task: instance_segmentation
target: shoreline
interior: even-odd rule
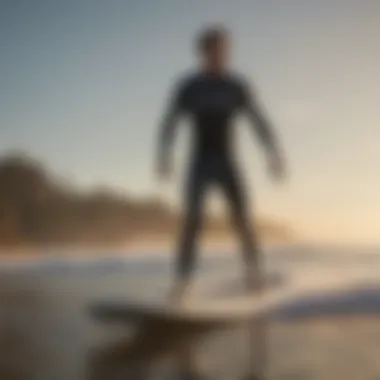
[[[152,254],[166,252],[171,252],[175,250],[175,239],[172,241],[164,241],[160,239],[144,242],[136,242],[105,244],[97,244],[85,243],[81,244],[75,243],[62,244],[30,245],[25,245],[9,247],[0,247],[0,259],[7,258],[11,258],[14,260],[20,260],[26,258],[31,258],[39,256],[54,257],[58,256],[61,257],[97,257],[106,256],[113,252],[122,252],[127,255],[132,255],[148,252]],[[202,241],[200,250],[208,253],[209,251],[218,252],[232,251],[240,249],[238,242],[227,241],[221,242],[208,242]],[[297,244],[297,242],[278,242],[268,241],[262,243],[262,247],[267,248],[289,246]]]

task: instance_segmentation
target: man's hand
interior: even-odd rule
[[[269,170],[270,174],[274,180],[278,181],[282,181],[286,179],[286,172],[284,160],[278,153],[273,153],[268,156],[269,163],[268,161],[269,166]]]

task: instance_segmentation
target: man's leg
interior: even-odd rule
[[[233,224],[237,232],[240,237],[243,251],[243,259],[246,273],[247,287],[249,292],[258,292],[264,289],[264,277],[257,234],[251,223],[251,218],[249,208],[246,202],[246,198],[238,171],[235,169],[232,163],[227,163],[222,173],[221,184],[229,203]],[[248,334],[250,347],[250,372],[248,379],[262,379],[266,370],[268,349],[267,345],[268,341],[267,319],[263,318],[254,318],[248,330]]]
[[[174,302],[180,303],[186,295],[191,280],[191,276],[194,269],[197,252],[197,240],[202,224],[204,197],[209,181],[208,174],[204,165],[203,166],[198,163],[192,166],[185,191],[185,205],[184,220],[178,246],[174,289],[171,296]],[[193,344],[189,344],[178,348],[176,355],[181,378],[192,379],[198,378],[198,362]]]
[[[242,248],[243,258],[243,262],[245,267],[247,284],[248,290],[258,290],[263,286],[262,282],[263,276],[261,264],[260,249],[256,230],[253,225],[247,203],[246,195],[243,188],[241,178],[238,172],[234,167],[232,163],[226,163],[222,171],[220,182],[229,204],[233,226],[239,236]]]
[[[192,167],[186,188],[184,220],[180,236],[177,254],[176,273],[175,287],[172,295],[175,301],[181,301],[185,293],[190,282],[190,277],[194,269],[196,258],[196,245],[202,222],[204,197],[208,181],[207,174],[200,164],[196,164]]]

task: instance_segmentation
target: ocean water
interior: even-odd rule
[[[173,257],[165,252],[130,252],[118,251],[98,252],[93,256],[79,252],[66,252],[61,249],[18,261],[4,257],[0,263],[0,380],[34,380],[88,380],[92,364],[90,353],[97,347],[103,347],[127,333],[123,327],[103,326],[90,318],[87,309],[94,301],[114,297],[128,299],[156,300],[164,298],[171,283]],[[298,299],[274,315],[269,325],[269,378],[274,380],[331,379],[375,380],[380,378],[380,324],[378,320],[380,309],[380,249],[303,246],[285,246],[266,249],[263,255],[268,287],[291,287],[297,291],[314,285],[323,289],[318,297],[311,299]],[[242,268],[239,252],[204,252],[199,259],[191,292],[191,297],[232,297],[243,293]],[[254,359],[248,354],[246,331],[233,331],[213,336],[200,348],[207,373],[214,379],[236,380],[245,372],[248,364]],[[152,375],[152,379],[169,379],[159,367]],[[341,293],[330,294],[328,290],[331,285],[343,287]]]

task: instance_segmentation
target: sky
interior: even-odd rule
[[[180,193],[185,161],[189,128],[182,123],[175,148],[176,174],[172,183],[158,185],[153,173],[154,156],[160,118],[175,78],[192,69],[196,63],[192,44],[196,31],[210,23],[224,23],[233,33],[233,67],[247,78],[274,127],[287,154],[290,179],[283,185],[273,184],[266,175],[265,157],[249,125],[240,119],[236,147],[251,197],[252,207],[258,214],[289,223],[304,240],[378,244],[380,240],[380,148],[380,2],[376,0],[191,0],[64,0],[0,0],[0,155],[15,151],[25,151],[45,162],[52,170],[81,187],[112,186],[136,196],[158,196],[177,206],[182,205]]]

